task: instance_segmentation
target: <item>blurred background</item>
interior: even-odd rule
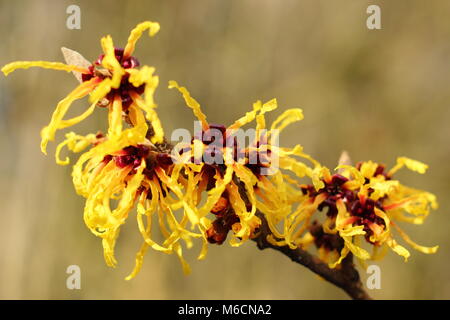
[[[168,80],[175,79],[187,87],[202,105],[211,122],[228,124],[248,110],[255,100],[277,98],[280,108],[268,118],[272,119],[289,107],[303,107],[305,119],[285,130],[280,142],[286,147],[301,143],[307,152],[333,168],[342,150],[348,150],[354,162],[371,159],[392,166],[397,156],[407,156],[428,163],[431,167],[425,176],[405,171],[398,175],[406,184],[435,193],[441,205],[422,226],[404,226],[412,238],[422,245],[441,245],[438,254],[428,256],[413,250],[409,263],[391,252],[379,265],[382,271],[381,289],[368,292],[377,299],[450,299],[448,210],[450,185],[450,107],[450,66],[450,2],[445,0],[427,2],[419,0],[378,1],[286,0],[106,1],[0,0],[0,65],[17,60],[62,61],[61,46],[76,49],[92,62],[100,54],[100,36],[111,34],[117,46],[123,46],[131,29],[139,22],[149,20],[161,22],[161,30],[155,38],[141,37],[135,54],[143,64],[155,66],[161,83],[156,95],[160,116],[167,132],[180,127],[192,128],[192,115],[176,91],[166,89]],[[71,181],[71,167],[56,166],[52,155],[56,144],[49,144],[49,157],[39,151],[40,129],[47,124],[56,105],[77,83],[68,73],[34,68],[13,73],[7,78],[0,76],[0,192],[0,299],[12,299],[346,299],[343,292],[275,251],[259,251],[251,241],[239,248],[211,246],[206,260],[197,262],[198,246],[187,254],[193,273],[184,277],[176,257],[149,250],[140,274],[129,283],[123,279],[133,267],[135,254],[141,242],[133,214],[122,230],[117,249],[118,267],[110,270],[104,263],[100,240],[90,233],[83,223],[83,199],[75,194]],[[84,134],[104,127],[105,110],[97,110],[95,115],[73,129]],[[368,30],[366,9],[371,3],[381,6],[382,30]],[[66,268],[73,263],[81,268],[81,290],[67,290],[66,285]],[[81,30],[66,29],[66,9],[71,3],[81,7]],[[86,104],[84,100],[73,105],[73,115],[79,114]],[[363,281],[368,277],[360,268]],[[59,131],[59,142],[64,133]]]

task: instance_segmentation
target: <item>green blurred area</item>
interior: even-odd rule
[[[432,214],[423,226],[405,226],[413,239],[424,245],[441,245],[438,254],[427,255],[414,251],[408,263],[392,253],[378,264],[382,270],[382,289],[369,291],[377,299],[450,299],[448,211],[450,185],[449,106],[450,2],[445,0],[349,1],[316,0],[152,1],[0,1],[0,65],[17,60],[62,61],[60,46],[76,49],[92,62],[100,54],[100,36],[111,34],[117,46],[123,46],[131,29],[144,19],[161,23],[160,33],[152,39],[145,36],[139,41],[135,55],[145,64],[155,66],[161,82],[156,94],[159,115],[167,133],[181,126],[192,130],[194,118],[176,91],[166,89],[168,80],[174,79],[186,86],[201,104],[210,121],[227,125],[250,109],[253,101],[277,98],[280,108],[269,116],[271,120],[289,107],[302,107],[306,118],[284,131],[280,141],[285,147],[301,143],[307,152],[326,165],[334,167],[341,151],[347,150],[354,161],[371,159],[392,166],[397,156],[407,156],[430,164],[426,175],[404,172],[398,175],[406,184],[435,193],[440,203],[440,209]],[[70,167],[56,166],[53,157],[55,143],[50,144],[48,156],[41,155],[39,131],[48,122],[56,104],[76,85],[75,79],[65,72],[31,69],[0,78],[0,141],[2,153],[0,160],[0,298],[41,299],[91,298],[90,299],[315,299],[347,298],[343,292],[276,252],[259,250],[250,242],[237,249],[227,245],[211,246],[206,261],[196,261],[199,244],[187,253],[193,270],[191,276],[183,276],[177,258],[149,250],[140,274],[131,282],[123,279],[131,270],[141,241],[133,213],[121,233],[117,248],[118,268],[110,269],[104,263],[100,241],[83,224],[83,199],[75,194],[71,182]],[[72,129],[83,134],[105,128],[105,110],[99,110],[88,120]],[[82,290],[66,289],[66,267],[72,264],[80,265],[82,274]],[[382,11],[382,30],[367,30],[366,25],[368,4],[379,4]],[[81,30],[68,30],[66,9],[72,3],[81,7]],[[86,107],[85,100],[72,106],[74,116]],[[363,281],[367,274],[360,268]],[[61,131],[56,139],[64,138]]]

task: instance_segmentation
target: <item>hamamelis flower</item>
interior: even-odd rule
[[[338,166],[340,173],[331,175],[328,169],[324,168],[315,170],[313,179],[314,185],[304,186],[302,188],[309,203],[315,203],[314,207],[321,211],[327,209],[326,218],[323,224],[323,233],[317,232],[315,236],[316,246],[320,249],[335,253],[340,251],[340,258],[333,261],[329,260],[331,268],[339,265],[349,252],[353,253],[356,257],[362,260],[382,258],[388,247],[407,260],[410,254],[406,248],[398,244],[394,236],[393,228],[407,244],[419,251],[425,253],[435,253],[439,246],[425,247],[414,243],[397,224],[398,220],[415,224],[422,224],[429,213],[430,209],[437,209],[436,199],[433,194],[408,187],[393,179],[394,173],[404,166],[413,171],[424,174],[427,168],[426,164],[401,156],[394,167],[387,172],[384,166],[370,161],[358,163],[356,167],[345,165]],[[333,247],[326,243],[327,235],[338,235],[343,241],[343,246]],[[361,239],[373,246],[372,255],[362,247]]]
[[[196,194],[195,190],[183,190],[182,184],[177,182],[181,179],[182,165],[175,165],[172,160],[169,149],[164,149],[164,145],[154,145],[145,137],[143,128],[137,126],[125,130],[113,139],[101,134],[84,136],[68,133],[65,140],[57,148],[56,156],[57,162],[64,165],[69,163],[69,159],[60,160],[60,154],[65,145],[70,151],[80,152],[89,147],[92,147],[80,156],[73,169],[73,182],[77,193],[85,197],[84,220],[89,229],[102,240],[105,260],[108,266],[116,266],[117,262],[114,255],[114,248],[121,227],[126,221],[131,211],[137,206],[137,224],[144,241],[136,257],[136,266],[127,279],[133,278],[140,271],[145,253],[149,247],[161,252],[170,254],[175,253],[179,258],[185,273],[189,273],[190,269],[183,257],[180,241],[184,241],[189,249],[193,246],[192,238],[202,238],[204,245],[198,259],[203,259],[206,253],[206,240],[202,233],[188,230],[188,212],[191,217],[194,211],[189,205]],[[152,237],[152,221],[157,220],[159,229],[165,239],[160,245]],[[179,214],[175,215],[174,210],[185,209]],[[146,127],[145,122],[138,121],[142,126]]]
[[[149,28],[149,35],[154,36],[160,28],[158,23],[148,22],[139,23],[132,31],[124,49],[115,48],[111,36],[106,36],[101,39],[103,54],[90,66],[84,67],[56,62],[36,61],[20,61],[7,64],[2,68],[2,72],[6,75],[17,69],[26,69],[32,67],[38,67],[58,70],[71,71],[81,74],[81,83],[58,104],[48,125],[41,130],[41,149],[45,154],[48,141],[54,140],[56,131],[76,124],[88,117],[94,110],[97,105],[107,106],[109,110],[109,134],[112,138],[119,135],[122,130],[122,113],[128,114],[131,107],[136,112],[145,112],[146,117],[153,127],[154,135],[152,139],[153,144],[162,142],[164,133],[155,111],[156,105],[153,98],[153,94],[158,84],[158,77],[154,75],[154,68],[146,66],[138,69],[140,62],[132,56],[137,41],[145,30]],[[90,107],[82,114],[70,119],[63,119],[73,102],[90,94]],[[131,123],[142,128],[139,123]],[[140,97],[145,92],[145,98]]]
[[[207,240],[211,243],[222,244],[231,230],[233,236],[229,243],[233,246],[238,246],[255,235],[261,223],[256,211],[264,215],[275,237],[284,239],[286,230],[279,231],[277,225],[291,212],[293,204],[302,194],[294,187],[299,183],[287,174],[288,171],[298,178],[312,175],[313,169],[299,160],[298,158],[309,160],[313,165],[318,166],[316,161],[302,151],[300,144],[292,148],[281,148],[271,142],[278,141],[278,135],[286,126],[303,118],[302,109],[288,109],[267,129],[264,114],[277,108],[277,103],[275,99],[263,104],[259,101],[254,104],[252,110],[228,127],[208,123],[198,103],[189,93],[185,87],[181,87],[172,80],[168,87],[178,89],[187,104],[201,123],[201,136],[195,136],[191,142],[177,147],[182,150],[181,157],[186,164],[184,168],[187,179],[185,183],[187,190],[194,189],[200,194],[206,190],[208,194],[204,205],[195,210],[194,223],[199,222],[201,229],[206,230]],[[254,138],[248,146],[236,144],[239,137],[236,133],[245,125],[256,121],[256,128]],[[197,208],[201,198],[197,197],[190,207]],[[215,216],[213,222],[206,217],[210,212]]]
[[[149,247],[165,253],[174,253],[179,257],[185,272],[189,273],[189,267],[182,257],[182,249],[179,241],[184,240],[188,247],[192,246],[191,238],[201,238],[202,234],[189,231],[186,227],[188,220],[185,214],[179,221],[173,210],[183,207],[182,200],[172,197],[178,190],[171,190],[160,178],[168,180],[173,171],[173,164],[167,151],[159,150],[145,138],[135,135],[134,128],[125,130],[123,135],[119,139],[111,140],[104,136],[98,135],[94,138],[91,134],[85,137],[69,134],[61,146],[66,145],[73,151],[79,151],[89,143],[93,143],[92,148],[83,154],[74,166],[73,173],[73,179],[77,192],[86,198],[84,213],[84,219],[87,226],[94,234],[102,239],[105,260],[108,266],[116,266],[117,262],[114,256],[114,248],[121,227],[126,221],[130,212],[137,205],[137,224],[144,241],[136,257],[136,266],[132,274],[126,279],[130,279],[137,274],[141,267],[144,255]],[[157,216],[159,228],[165,239],[164,243],[158,244],[152,239],[152,220]]]

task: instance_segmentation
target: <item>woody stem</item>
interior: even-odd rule
[[[258,214],[262,222],[259,233],[253,240],[257,243],[258,248],[262,250],[270,248],[280,252],[288,257],[293,261],[309,269],[324,279],[345,291],[352,299],[359,300],[368,300],[372,299],[364,289],[358,271],[357,271],[353,262],[353,257],[350,253],[343,261],[340,269],[330,269],[327,264],[323,262],[317,257],[300,248],[292,249],[288,246],[279,246],[272,244],[267,241],[267,236],[271,234],[271,233],[266,220],[262,214]]]

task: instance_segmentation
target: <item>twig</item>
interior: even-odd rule
[[[257,243],[258,249],[263,250],[269,248],[276,250],[287,256],[293,261],[304,266],[331,283],[342,289],[352,298],[358,300],[370,300],[371,298],[364,289],[359,274],[354,265],[353,261],[353,257],[350,253],[343,261],[340,269],[332,269],[328,267],[328,265],[315,256],[300,248],[292,249],[288,246],[279,246],[271,244],[267,240],[267,236],[271,234],[271,233],[266,220],[262,214],[258,214],[262,221],[258,235],[252,240]]]

